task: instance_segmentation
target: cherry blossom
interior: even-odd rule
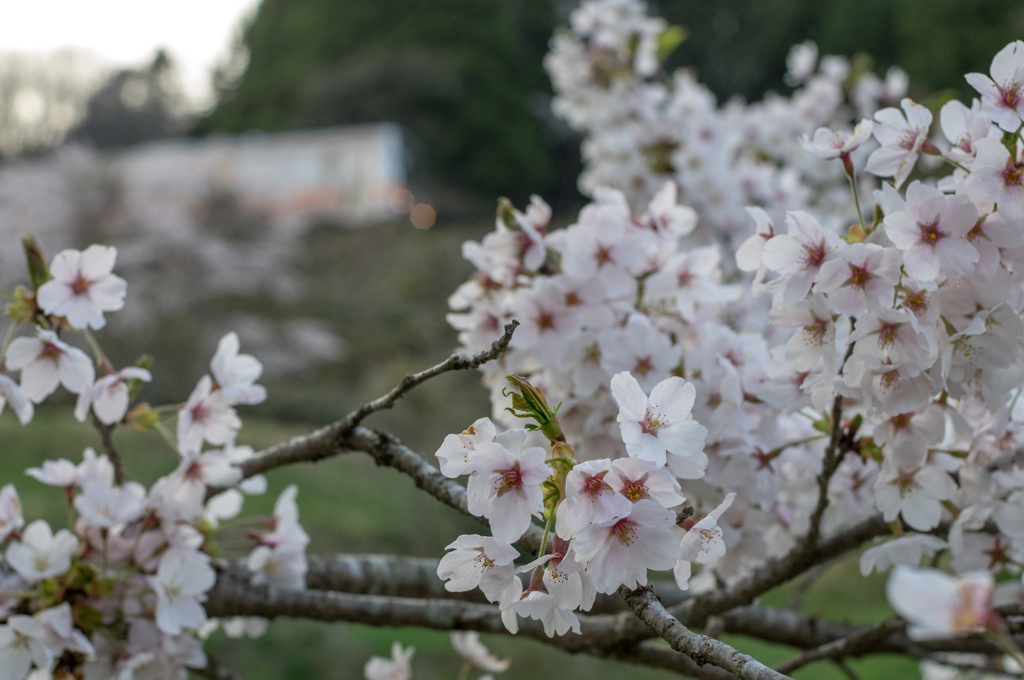
[[[42,520],[36,520],[27,526],[22,533],[20,540],[10,542],[5,555],[8,563],[26,580],[32,583],[67,572],[71,565],[71,558],[78,548],[80,542],[68,529],[61,529],[54,535],[48,524]]]
[[[680,553],[679,546],[673,539],[671,528],[675,523],[675,515],[651,500],[641,500],[631,506],[629,514],[622,518],[591,525],[577,536],[573,544],[576,558],[587,565],[587,570],[598,592],[613,593],[621,584],[630,589],[647,584],[647,569],[666,570],[672,568]]]
[[[683,503],[685,499],[681,493],[679,483],[669,472],[650,461],[640,458],[629,457],[612,461],[610,474],[606,477],[608,484],[616,491],[633,503],[646,499],[652,500],[667,508],[671,508]]]
[[[629,513],[631,505],[628,499],[612,488],[607,478],[611,470],[611,461],[602,460],[579,463],[567,474],[565,486],[565,499],[558,508],[556,531],[559,536],[565,539],[573,538],[588,525],[592,523],[600,523],[620,518]]]
[[[23,393],[17,383],[4,373],[0,373],[0,414],[8,403],[23,426],[32,420],[34,409],[32,402]]]
[[[19,337],[12,341],[8,349],[6,362],[9,368],[21,370],[21,389],[24,395],[36,403],[40,403],[61,384],[69,391],[76,394],[83,392],[92,384],[95,374],[92,362],[84,352],[61,341],[53,331],[38,329],[36,338]]]
[[[435,454],[440,462],[440,470],[445,476],[453,478],[473,472],[474,468],[470,461],[472,455],[476,450],[473,445],[480,442],[494,442],[496,435],[496,429],[490,418],[480,418],[460,434],[450,434],[446,436],[441,446]]]
[[[991,66],[991,78],[979,73],[966,74],[965,79],[983,96],[983,109],[1002,130],[1013,133],[1018,130],[1024,117],[1024,42],[1018,40],[1004,47],[993,59]]]
[[[1001,214],[1012,219],[1019,220],[1024,219],[1024,163],[1013,156],[999,140],[988,138],[979,140],[975,145],[976,155],[966,186],[995,202]]]
[[[508,659],[498,659],[480,642],[478,633],[474,631],[453,631],[450,635],[452,647],[465,659],[475,667],[485,671],[499,673],[506,671],[512,662]]]
[[[83,251],[63,250],[55,256],[50,266],[51,280],[40,286],[37,295],[38,303],[45,313],[66,318],[73,327],[98,329],[103,328],[106,322],[103,313],[123,309],[127,285],[125,281],[112,273],[117,254],[116,247],[93,245]]]
[[[451,592],[465,592],[478,587],[491,602],[499,601],[507,605],[506,593],[511,597],[518,598],[522,591],[522,585],[514,575],[515,569],[513,562],[520,554],[510,545],[501,543],[492,538],[476,535],[461,536],[446,548],[451,551],[440,560],[437,572],[439,578],[446,581],[445,588]]]
[[[958,578],[935,569],[913,569],[902,565],[895,567],[887,585],[887,596],[894,609],[910,623],[908,634],[914,639],[923,639],[961,635],[979,632],[992,625],[994,621],[991,605],[994,584],[992,574],[985,572],[976,572],[965,574]]]
[[[911,172],[925,143],[933,118],[929,110],[906,97],[900,102],[903,112],[895,108],[886,108],[875,113],[873,132],[881,147],[873,152],[868,159],[866,168],[867,172],[883,177],[893,177],[897,189],[903,184]]]
[[[873,244],[856,243],[845,248],[841,259],[830,260],[823,265],[815,284],[815,291],[826,294],[830,305],[839,312],[853,316],[872,310],[880,310],[891,304],[895,286],[900,280],[900,252],[893,248],[886,248]]]
[[[765,244],[762,258],[766,267],[785,276],[784,299],[791,302],[804,298],[824,265],[835,258],[837,254],[838,238],[832,231],[823,229],[819,223],[809,214],[799,211],[786,214],[788,233],[776,235]]]
[[[255,384],[262,374],[263,366],[255,357],[247,354],[240,354],[240,341],[236,332],[230,332],[220,339],[217,350],[211,362],[211,371],[220,389],[228,399],[237,404],[245,404],[249,405],[262,403],[266,398],[266,390],[263,386]]]
[[[45,643],[46,630],[32,617],[21,615],[13,615],[8,618],[6,625],[0,625],[0,677],[4,680],[24,680],[33,666],[38,669],[49,670],[53,657]]]
[[[847,158],[855,150],[871,137],[873,126],[871,120],[861,120],[852,131],[841,130],[833,131],[827,128],[820,128],[815,131],[813,139],[806,135],[801,140],[801,144],[806,152],[818,158],[824,159]]]
[[[241,422],[232,406],[233,400],[221,390],[213,390],[213,380],[208,376],[203,376],[178,414],[177,436],[179,445],[184,452],[198,452],[203,442],[207,441],[215,445],[223,445],[233,443]]]
[[[964,238],[978,221],[978,212],[967,196],[948,196],[915,180],[906,190],[908,212],[897,212],[887,215],[884,221],[887,235],[897,248],[903,250],[903,266],[908,277],[923,282],[934,281],[941,270],[953,275],[969,275],[979,258],[977,250]]]
[[[365,664],[364,673],[366,680],[411,680],[412,674],[410,663],[416,649],[412,647],[403,649],[400,643],[396,642],[392,644],[391,658],[373,657]]]
[[[21,501],[13,484],[8,484],[0,488],[0,543],[4,542],[10,536],[21,529],[24,525]]]
[[[666,465],[668,452],[682,456],[694,456],[702,451],[708,430],[691,418],[691,411],[695,398],[695,387],[681,378],[671,377],[657,384],[648,396],[629,372],[620,372],[612,380],[612,392],[619,409],[618,420],[627,451],[630,455],[648,460],[659,466]]]
[[[104,376],[79,394],[76,404],[74,414],[78,422],[85,422],[91,408],[102,424],[110,425],[120,422],[125,416],[129,405],[129,390],[128,381],[135,380],[150,382],[152,377],[148,370],[136,367],[127,367],[119,371]]]
[[[206,621],[206,614],[201,604],[205,599],[205,593],[213,586],[216,575],[204,554],[172,547],[160,560],[160,565],[156,575],[147,578],[151,588],[157,593],[156,621],[160,630],[171,635],[176,635],[184,629],[196,629]]]
[[[541,483],[552,474],[552,468],[545,462],[546,454],[542,448],[534,447],[514,453],[497,442],[475,444],[478,454],[476,458],[477,472],[471,476],[467,487],[469,511],[475,515],[486,517],[490,522],[493,534],[497,540],[510,544],[517,540],[529,527],[532,514],[541,514],[543,501]]]
[[[687,530],[680,543],[680,554],[673,566],[674,575],[677,585],[684,590],[688,588],[688,581],[691,571],[691,563],[696,561],[701,564],[713,564],[727,552],[721,528],[717,524],[723,513],[730,508],[737,494],[731,492],[717,507]]]

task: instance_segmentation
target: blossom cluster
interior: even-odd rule
[[[907,88],[902,75],[852,77],[844,63],[818,56],[809,44],[790,54],[791,99],[773,96],[751,107],[734,103],[718,111],[687,74],[676,74],[670,88],[657,78],[657,46],[667,27],[630,0],[594,0],[573,14],[573,31],[557,38],[548,61],[559,96],[556,108],[587,133],[585,187],[594,198],[567,229],[551,230],[549,209],[536,197],[524,213],[502,203],[494,232],[462,249],[478,272],[452,296],[450,320],[466,349],[480,349],[513,317],[521,324],[501,365],[483,367],[498,421],[514,429],[523,421],[504,412],[503,375],[514,373],[561,404],[557,418],[566,444],[552,437],[548,455],[519,442],[523,435],[482,420],[438,451],[450,475],[470,474],[470,486],[489,491],[470,509],[490,518],[511,465],[521,460],[533,480],[514,528],[492,524],[494,538],[461,538],[456,552],[511,575],[516,551],[507,545],[530,526],[526,511],[552,525],[556,537],[548,571],[570,556],[585,593],[645,582],[647,572],[680,557],[671,509],[686,497],[715,527],[723,542],[713,573],[695,576],[696,587],[711,588],[792,549],[814,527],[823,467],[827,502],[820,530],[828,534],[880,513],[893,532],[860,558],[864,574],[948,552],[955,572],[1020,573],[1024,565],[1024,473],[1017,458],[1024,408],[1018,399],[1024,379],[1024,41],[1010,44],[996,54],[989,73],[966,76],[979,95],[970,105],[953,100],[934,112],[906,97],[889,107]],[[668,494],[652,509],[650,522],[666,530],[656,539],[636,542],[649,556],[618,561],[616,574],[605,572],[595,534],[622,520],[622,470],[650,464]],[[718,192],[704,181],[747,183],[743,164],[755,148],[766,178],[791,178],[794,193]],[[665,415],[671,424],[684,417],[703,430],[683,457],[667,443],[647,446]],[[479,583],[491,600],[527,616],[515,583],[505,578]],[[568,630],[574,621],[560,606],[552,630]],[[763,123],[773,110],[789,123],[784,130]],[[544,505],[546,482],[555,484],[559,504]],[[665,394],[690,393],[671,410]],[[559,584],[547,577],[542,589],[553,596]],[[698,163],[683,162],[697,149],[707,150]],[[712,510],[734,499],[727,515]],[[488,450],[508,451],[500,464]],[[681,586],[688,568],[675,568]],[[449,578],[465,576],[453,563]],[[700,147],[703,125],[711,142]]]
[[[0,488],[0,678],[23,680],[33,671],[43,677],[83,677],[89,680],[148,678],[186,679],[190,668],[205,668],[206,660],[200,639],[220,622],[209,620],[202,604],[216,581],[217,529],[240,513],[244,494],[264,493],[267,483],[261,476],[243,480],[238,464],[254,454],[251,448],[235,444],[241,424],[235,406],[260,403],[267,395],[258,382],[263,368],[256,358],[242,353],[235,333],[224,336],[211,363],[211,374],[203,377],[186,403],[155,408],[135,401],[141,387],[152,378],[145,366],[114,367],[90,331],[104,327],[107,313],[122,309],[128,284],[113,272],[117,249],[98,245],[58,253],[48,264],[35,241],[25,241],[32,287],[18,286],[5,310],[11,322],[0,354],[0,410],[8,405],[24,425],[33,420],[34,408],[61,387],[78,397],[73,416],[81,422],[91,420],[104,439],[106,454],[86,449],[79,463],[61,457],[25,471],[36,482],[63,490],[68,512],[67,526],[55,530],[43,519],[27,522],[14,484]],[[255,546],[247,558],[253,584],[279,588],[305,588],[307,535],[299,525],[294,486],[280,496],[266,530],[249,532]],[[119,425],[161,434],[178,459],[176,467],[149,487],[125,479],[110,433]],[[258,633],[264,626],[257,619],[223,621],[226,631]],[[75,337],[83,339],[93,356],[72,344]],[[163,422],[172,417],[177,419],[176,435]]]
[[[802,152],[801,139],[823,126],[842,127],[855,118],[869,117],[883,104],[895,103],[907,92],[908,75],[894,67],[882,78],[841,56],[819,57],[817,47],[810,42],[794,47],[789,56],[787,80],[795,87],[789,96],[771,93],[760,102],[747,104],[737,98],[719,107],[714,95],[688,69],[665,74],[661,65],[677,42],[678,28],[668,26],[663,19],[649,17],[643,0],[602,0],[583,3],[571,16],[569,29],[556,34],[545,63],[555,91],[553,112],[585,136],[582,147],[585,169],[578,183],[585,194],[594,196],[597,189],[608,186],[624,192],[631,205],[644,205],[669,179],[678,185],[681,199],[700,214],[699,236],[707,242],[742,234],[749,223],[743,207],[761,205],[779,219],[783,211],[812,208],[841,217],[853,216],[853,208],[842,169]]]

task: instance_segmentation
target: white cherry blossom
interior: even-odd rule
[[[965,79],[983,96],[983,109],[1001,129],[1007,132],[1014,132],[1018,130],[1024,117],[1024,41],[1018,40],[1004,47],[993,59],[991,66],[991,77],[978,73],[966,74]]]
[[[152,377],[148,370],[137,367],[127,367],[116,372],[103,376],[79,394],[76,404],[74,414],[78,422],[85,422],[91,408],[102,424],[111,425],[119,422],[125,417],[129,404],[129,387],[126,381],[139,380],[143,382],[150,382]]]
[[[205,594],[214,584],[216,575],[206,556],[200,553],[174,547],[161,557],[159,569],[155,575],[146,579],[157,596],[156,623],[162,632],[175,636],[183,630],[197,630],[206,620],[206,614],[201,604],[206,599]]]
[[[500,541],[510,544],[518,540],[530,525],[532,515],[540,515],[543,509],[543,496],[541,485],[553,472],[551,466],[545,462],[546,452],[537,446],[514,453],[498,442],[477,443],[476,471],[468,481],[468,508],[471,513],[489,519],[494,537]]]
[[[627,498],[612,488],[607,479],[611,470],[611,461],[604,460],[579,463],[567,474],[565,485],[565,498],[558,507],[556,523],[556,533],[565,540],[575,536],[591,523],[601,523],[620,518],[630,512],[632,506]]]
[[[993,576],[987,572],[974,572],[955,577],[935,569],[915,569],[901,565],[895,567],[887,585],[886,595],[894,609],[910,623],[908,634],[914,639],[942,638],[979,632],[992,625],[994,621],[991,606],[994,584]]]
[[[179,445],[183,452],[198,453],[204,441],[217,445],[225,445],[233,442],[242,423],[232,407],[233,400],[221,390],[213,390],[213,380],[204,374],[187,401],[178,412],[177,436]]]
[[[619,407],[618,419],[623,440],[630,455],[649,460],[659,466],[666,465],[666,454],[670,452],[684,457],[697,455],[703,450],[707,429],[692,419],[691,412],[696,395],[694,385],[678,377],[671,377],[657,384],[648,396],[629,372],[621,372],[613,377],[611,383],[613,396]]]
[[[38,304],[46,314],[65,317],[71,325],[77,328],[91,328],[97,330],[105,326],[104,312],[116,311],[123,308],[127,285],[125,281],[112,273],[117,253],[116,248],[107,246],[91,245],[85,251],[63,250],[55,256],[50,266],[51,279],[40,287],[37,294]]]
[[[55,332],[39,328],[35,338],[25,337],[15,338],[9,346],[6,361],[9,368],[21,370],[21,389],[24,395],[36,403],[40,403],[61,384],[70,392],[78,394],[91,387],[96,374],[91,360],[84,352],[61,341]]]
[[[664,570],[672,568],[680,553],[679,544],[673,539],[672,528],[675,523],[675,514],[651,500],[641,500],[632,505],[630,513],[625,517],[590,526],[577,536],[573,543],[576,559],[585,564],[598,592],[613,593],[621,584],[631,589],[647,584],[647,569]]]
[[[32,617],[21,615],[15,615],[8,618],[5,625],[0,625],[0,679],[5,680],[24,680],[33,666],[38,669],[49,670],[53,657],[46,645],[46,630]]]
[[[20,576],[32,583],[65,573],[71,567],[71,557],[78,549],[79,541],[68,529],[61,529],[54,535],[48,524],[42,520],[36,520],[27,526],[22,533],[21,539],[10,543],[5,555],[8,562]]]
[[[26,397],[17,383],[4,373],[0,372],[0,413],[2,413],[5,406],[9,404],[11,408],[23,426],[31,421],[34,413],[34,408],[31,400]]]
[[[220,389],[232,403],[252,405],[262,403],[266,398],[266,390],[263,386],[255,384],[262,374],[263,366],[255,357],[247,354],[240,354],[240,341],[237,334],[232,331],[221,338],[216,352],[211,362],[211,371]]]
[[[371,657],[365,665],[364,672],[366,680],[412,680],[412,674],[410,662],[415,652],[415,647],[403,648],[399,641],[392,644],[391,658]]]
[[[0,543],[4,542],[13,533],[18,531],[25,525],[22,513],[22,505],[18,494],[13,484],[8,484],[0,488]]]
[[[867,172],[883,177],[893,177],[897,190],[903,184],[913,169],[923,146],[927,141],[927,135],[933,119],[932,115],[926,107],[917,104],[908,98],[904,98],[901,103],[902,111],[895,108],[886,108],[875,113],[873,132],[881,147],[873,152],[868,159],[866,168]]]

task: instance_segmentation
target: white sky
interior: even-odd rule
[[[49,52],[64,48],[91,50],[113,66],[140,65],[150,60],[157,48],[165,47],[177,63],[187,93],[193,98],[204,99],[209,95],[209,71],[226,50],[240,22],[252,14],[260,0],[0,0],[0,51]]]

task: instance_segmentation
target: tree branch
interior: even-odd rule
[[[712,664],[730,672],[745,680],[784,680],[786,676],[775,671],[724,643],[709,637],[691,632],[665,609],[650,588],[646,586],[631,591],[623,586],[619,590],[620,594],[638,617],[651,627],[655,632],[668,642],[672,648],[689,656],[698,665]]]
[[[489,349],[467,357],[453,355],[443,362],[422,372],[406,375],[399,384],[386,395],[363,404],[340,420],[308,434],[296,437],[262,451],[240,465],[245,479],[277,467],[298,462],[313,462],[342,452],[345,448],[342,443],[363,419],[375,412],[391,408],[399,399],[416,386],[429,379],[448,371],[474,369],[501,356],[507,349],[519,321],[513,320],[505,326],[504,333]]]
[[[201,669],[192,669],[195,674],[210,680],[243,680],[241,676],[232,669],[218,661],[207,653],[207,666]]]
[[[834,399],[831,415],[832,419],[832,425],[830,438],[822,464],[822,469],[817,479],[818,487],[818,497],[816,506],[810,518],[808,530],[802,542],[805,549],[812,549],[816,544],[819,538],[821,521],[828,503],[828,488],[830,480],[839,464],[840,457],[837,452],[842,434],[842,426],[841,422],[843,398],[838,393]]]
[[[126,478],[121,457],[113,441],[112,437],[113,425],[107,425],[103,423],[92,413],[91,420],[94,426],[100,435],[103,447],[109,458],[114,469],[115,483],[118,486],[122,486],[126,482]]]
[[[812,649],[807,650],[776,667],[777,672],[789,675],[796,670],[810,663],[824,659],[839,661],[846,657],[858,656],[877,647],[878,642],[888,637],[893,633],[906,629],[906,622],[900,619],[890,619],[876,626],[864,629]]]

